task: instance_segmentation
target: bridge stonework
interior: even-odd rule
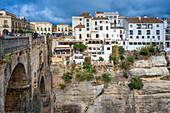
[[[48,53],[47,36],[34,38],[30,35],[27,37],[12,37],[4,38],[0,37],[0,92],[0,113],[9,112],[19,112],[17,111],[26,112],[39,112],[48,113],[53,112],[53,102],[51,85],[52,77],[49,69],[48,58]],[[2,59],[5,54],[9,54],[11,58],[11,62],[3,62]]]

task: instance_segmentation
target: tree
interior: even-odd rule
[[[104,61],[104,58],[100,57],[99,58],[100,61]]]
[[[122,54],[118,57],[120,57],[120,60],[124,60],[125,58]]]
[[[76,49],[84,50],[87,49],[87,46],[83,45],[85,44],[78,43],[80,44],[74,44],[73,48]]]
[[[106,83],[110,82],[111,81],[111,77],[109,73],[104,73],[102,76],[102,80]]]
[[[122,53],[126,50],[122,47],[124,46],[119,46],[119,52]]]
[[[18,32],[19,33],[23,34],[25,32],[23,30],[19,29]]]
[[[144,86],[141,78],[137,77],[133,77],[132,79],[131,77],[130,83],[128,85],[131,90],[135,89],[139,90],[143,88],[143,86]]]

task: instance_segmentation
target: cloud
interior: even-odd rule
[[[157,16],[162,17],[169,17],[170,19],[170,14],[169,9],[170,11],[169,3],[170,5],[170,0],[40,0],[42,1],[36,0],[15,0],[15,2],[12,0],[1,0],[1,2],[0,9],[4,8],[8,11],[17,15],[18,17],[23,16],[32,21],[48,21],[54,24],[61,23],[71,24],[72,18],[72,17],[84,12],[90,12],[94,15],[95,10],[96,11],[102,11],[113,12],[118,11],[120,15],[124,16],[128,16],[130,17],[148,15],[146,16],[153,17]]]

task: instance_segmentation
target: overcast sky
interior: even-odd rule
[[[166,17],[170,18],[170,0],[0,0],[0,10],[3,9],[10,12],[14,14],[18,17],[24,16],[27,19],[31,21],[50,22],[54,25],[61,23],[63,24],[63,23],[71,25],[72,17],[72,16],[76,16],[84,12],[91,12],[93,16],[95,12],[95,11],[99,11],[112,12],[118,11],[120,15],[125,16],[131,17],[142,16],[146,15],[149,17],[154,17],[158,16],[159,18]]]

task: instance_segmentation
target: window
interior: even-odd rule
[[[141,24],[137,24],[137,29],[141,29]]]
[[[108,26],[106,26],[106,30],[108,30]]]
[[[130,35],[133,35],[133,30],[130,30]]]
[[[96,34],[96,38],[99,38],[99,34]]]
[[[89,28],[87,28],[87,31],[89,31]]]
[[[96,50],[96,48],[93,48],[93,50]]]
[[[42,27],[41,30],[42,31],[43,31]]]
[[[147,35],[150,35],[150,30],[147,30]]]
[[[87,23],[87,27],[89,27],[89,23]]]
[[[107,47],[107,50],[110,50],[110,47]]]
[[[67,31],[67,28],[65,28],[65,31]]]
[[[95,27],[95,30],[97,30],[97,27]]]
[[[100,50],[100,48],[97,48],[97,50]]]
[[[95,44],[95,41],[93,41],[93,44]]]
[[[136,36],[136,39],[139,39],[139,36]]]
[[[82,34],[79,34],[79,38],[81,39],[82,38]]]
[[[50,27],[49,26],[48,31],[50,31]]]
[[[97,44],[99,44],[99,41],[97,41]]]
[[[159,27],[159,24],[157,24],[157,27]]]
[[[7,20],[4,20],[4,25],[7,26],[8,25]]]
[[[103,28],[104,27],[100,26],[100,30],[103,30]]]
[[[146,45],[146,43],[144,42],[142,42],[142,45]]]
[[[99,22],[102,23],[102,21]]]
[[[89,41],[89,44],[91,44],[91,41]]]
[[[58,26],[58,31],[60,31],[60,28]]]
[[[115,20],[117,17],[118,16],[114,16]]]
[[[90,34],[87,34],[87,37],[90,37]]]
[[[130,39],[134,38],[132,37],[134,36],[130,36]]]
[[[156,34],[159,35],[160,35],[160,30],[156,30]]]
[[[39,31],[39,28],[37,26],[37,31]]]
[[[112,18],[112,16],[109,17]]]
[[[158,40],[160,40],[160,36],[158,36]]]
[[[133,45],[133,43],[131,42],[129,42],[129,45]]]
[[[109,34],[106,34],[106,38],[109,38]]]
[[[63,32],[63,27],[62,30]]]
[[[144,39],[144,36],[142,36],[142,39]]]
[[[80,17],[80,22],[82,20]]]
[[[147,42],[147,45],[150,45],[150,42]]]
[[[134,45],[137,45],[137,42],[134,42]]]
[[[131,23],[130,27],[132,28],[133,26]]]
[[[108,23],[108,21],[105,22]]]
[[[150,39],[150,36],[147,36],[148,39]]]
[[[82,25],[81,22],[80,25]]]
[[[153,40],[155,37],[156,36],[153,36]]]
[[[142,33],[142,31],[140,30],[138,30],[138,35],[141,35]]]
[[[138,42],[138,45],[141,45],[141,42]]]
[[[90,48],[89,46],[89,50],[92,50],[91,46]]]
[[[79,30],[80,31],[82,31],[80,27]]]
[[[95,21],[95,25],[97,25],[97,21]]]
[[[89,22],[89,19],[85,20],[88,22]]]

